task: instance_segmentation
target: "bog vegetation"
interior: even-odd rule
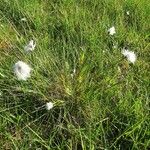
[[[150,149],[150,118],[149,114],[150,108],[149,90],[150,52],[150,4],[148,0],[61,0],[0,0],[0,148],[3,150],[86,150],[142,150]]]

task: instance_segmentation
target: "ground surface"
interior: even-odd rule
[[[148,0],[50,0],[0,0],[0,146],[2,150],[8,149],[23,150],[34,150],[38,149],[47,150],[99,150],[103,149],[108,150],[114,149],[127,150],[139,150],[150,149],[150,118],[149,114],[150,108],[149,102],[150,66],[150,4]],[[22,60],[32,67],[31,77],[26,81],[18,81],[13,72],[13,66],[18,60]],[[133,64],[129,63],[125,57],[121,54],[121,49],[126,46],[137,54],[137,61]],[[35,50],[29,54],[24,51],[24,47],[32,38],[37,44]],[[116,28],[116,35],[110,36],[106,31],[113,26]],[[51,110],[47,111],[45,107],[46,102],[53,102],[54,106]]]

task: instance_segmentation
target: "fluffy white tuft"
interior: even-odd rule
[[[30,73],[32,69],[29,67],[31,66],[29,66],[25,63],[21,61],[17,61],[19,62],[15,63],[14,68],[14,72],[18,79],[19,80],[28,80],[26,79],[30,77]]]
[[[26,52],[33,51],[35,48],[36,44],[37,43],[32,40],[30,40],[28,44],[28,45],[25,46],[24,49]]]
[[[115,28],[114,26],[112,27],[109,29],[108,28],[108,32],[110,35],[114,35],[116,33]]]
[[[132,51],[130,51],[127,49],[123,49],[122,52],[122,54],[126,57],[128,61],[134,64],[137,58],[136,54]]]
[[[48,102],[47,104],[46,102],[46,109],[49,110],[53,108],[53,103],[52,102]]]

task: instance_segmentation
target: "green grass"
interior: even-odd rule
[[[77,0],[0,0],[0,85],[0,148],[3,150],[9,149],[13,150],[34,150],[38,149],[45,150],[112,150],[146,150],[150,149],[150,103],[149,94],[150,76],[149,72],[150,68],[150,42],[150,4],[148,0]],[[19,60],[27,62],[33,69],[31,78],[26,81],[18,81],[13,72],[13,65]],[[121,49],[126,46],[136,53],[137,57],[135,64],[130,64],[121,53]],[[35,50],[31,53],[25,53],[23,48],[30,39],[34,39],[37,43]],[[45,108],[45,103],[50,101],[54,103],[55,107],[48,112]],[[108,35],[107,30],[113,26],[116,28],[116,34],[113,36]],[[26,18],[28,21],[21,21],[21,18]],[[71,77],[74,69],[76,70],[75,74]],[[125,13],[129,11],[129,16]],[[112,46],[116,44],[116,49]]]

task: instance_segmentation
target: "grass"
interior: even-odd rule
[[[150,23],[149,18],[150,6],[148,0],[88,0],[84,1],[68,0],[43,0],[21,0],[0,0],[0,69],[0,145],[1,149],[32,150],[37,149],[46,150],[99,150],[104,149],[111,150],[146,150],[150,149],[149,88],[149,56],[149,51]],[[18,81],[12,70],[13,66],[19,60],[26,61],[33,69],[31,78],[26,81]],[[121,49],[125,46],[127,46],[138,55],[135,64],[131,64],[121,55]],[[23,47],[33,38],[37,43],[36,49],[31,53],[25,53]],[[115,26],[117,33],[113,36],[108,35],[107,31],[111,26]],[[45,104],[50,101],[54,103],[55,107],[48,112],[45,108]],[[26,18],[26,21],[21,21],[22,18]],[[125,13],[129,11],[129,16]]]

